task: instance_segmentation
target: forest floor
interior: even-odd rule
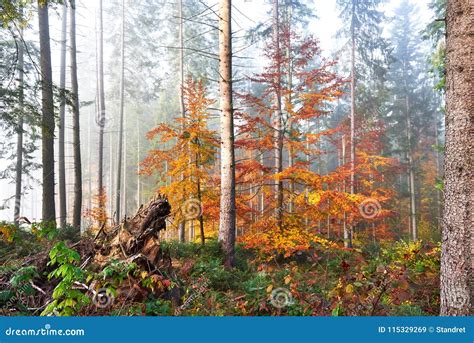
[[[439,306],[439,244],[401,241],[368,245],[363,249],[345,249],[336,244],[322,244],[323,239],[316,240],[309,249],[301,250],[287,256],[238,244],[236,248],[236,266],[230,269],[223,268],[221,246],[212,238],[204,244],[161,241],[161,249],[171,262],[166,268],[150,270],[128,260],[112,259],[103,266],[85,265],[80,251],[87,242],[83,237],[76,245],[70,233],[26,232],[20,230],[8,241],[0,242],[0,308],[4,315],[177,315],[185,316],[260,315],[324,316],[355,315],[437,315]]]

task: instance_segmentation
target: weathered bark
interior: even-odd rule
[[[279,5],[277,0],[273,0],[273,22],[272,26],[273,32],[273,41],[275,52],[275,67],[276,67],[274,80],[275,93],[274,116],[273,120],[274,140],[274,170],[275,174],[281,173],[283,169],[283,129],[281,97],[281,67],[280,44]],[[275,181],[275,199],[276,203],[275,208],[275,215],[278,229],[282,231],[283,205],[283,183],[278,177]]]
[[[66,54],[67,32],[67,5],[63,3],[62,14],[61,48],[60,57],[60,79],[61,99],[59,109],[59,121],[58,144],[58,174],[59,196],[59,224],[61,228],[65,228],[67,219],[67,205],[66,186],[65,163],[65,120],[66,98],[65,94],[66,88]]]
[[[23,141],[24,119],[24,49],[23,42],[21,42],[18,47],[18,63],[17,68],[18,76],[19,98],[19,107],[17,135],[16,157],[15,178],[15,194],[14,217],[14,222],[15,226],[19,227],[19,222],[21,206],[22,188],[23,162]],[[20,34],[23,36],[23,31],[21,28]]]
[[[474,300],[474,216],[474,171],[473,164],[474,138],[474,126],[473,98],[474,81],[473,66],[474,26],[472,20],[474,13],[474,8],[471,0],[448,0],[446,22],[447,26],[446,49],[447,64],[446,69],[446,118],[445,183],[441,264],[441,315],[464,316],[473,314]]]
[[[122,16],[121,39],[121,63],[120,86],[120,98],[119,131],[118,133],[119,137],[117,159],[116,180],[115,203],[115,221],[116,223],[120,222],[121,214],[121,204],[122,170],[123,146],[124,116],[124,86],[125,54],[124,56],[125,48],[125,5],[124,0],[122,0]]]
[[[122,259],[127,258],[135,260],[143,258],[143,262],[159,268],[162,253],[158,239],[160,231],[166,229],[166,218],[171,213],[171,208],[166,198],[158,195],[147,204],[139,208],[134,216],[127,220],[123,220],[110,230],[106,231],[103,227],[96,235],[96,245],[99,249],[94,256],[94,262],[100,266],[102,266],[114,259]]]
[[[40,46],[41,90],[42,88],[42,117],[41,121],[42,145],[42,221],[56,224],[55,193],[54,148],[54,133],[55,125],[52,78],[51,57],[48,10],[48,2],[38,1],[38,14]]]
[[[231,0],[220,0],[219,5],[219,80],[220,105],[221,109],[220,119],[221,145],[220,149],[221,155],[221,186],[220,209],[220,218],[218,239],[222,244],[225,256],[224,264],[229,267],[234,265],[235,225],[236,221],[235,196],[235,165],[234,142],[233,108],[232,93],[232,47],[231,14]]]
[[[435,127],[435,144],[437,148],[435,152],[436,156],[436,176],[437,180],[442,180],[441,152],[438,149],[440,145],[438,116],[436,116]],[[436,191],[436,210],[437,216],[436,220],[437,228],[438,232],[441,232],[442,214],[442,202],[441,198],[442,194],[441,190],[437,188]]]
[[[97,273],[103,272],[111,263],[120,262],[127,266],[135,263],[134,273],[129,273],[125,282],[120,283],[116,289],[115,301],[106,309],[101,306],[84,306],[81,310],[81,315],[85,316],[96,315],[104,315],[114,308],[118,309],[123,308],[123,303],[139,303],[144,302],[151,296],[165,300],[171,300],[174,308],[180,305],[184,292],[179,286],[173,285],[152,288],[143,286],[143,272],[153,281],[162,280],[163,275],[175,278],[175,273],[169,251],[160,247],[159,233],[166,229],[166,217],[170,215],[171,208],[166,198],[158,195],[148,203],[140,207],[133,217],[109,229],[103,225],[93,238],[87,234],[75,243],[67,243],[69,247],[77,251],[80,258],[79,266],[92,272]],[[38,272],[35,282],[35,286],[43,291],[35,295],[35,306],[42,308],[51,303],[57,282],[47,277],[51,270],[49,254],[49,248],[37,253],[33,253],[23,258],[19,257],[17,261],[19,265],[34,266]],[[103,280],[92,280],[88,285],[75,283],[75,292],[79,292],[96,300],[97,291],[103,284]],[[11,288],[9,281],[14,275],[15,269],[7,269],[0,274],[0,292],[4,292]],[[8,301],[0,310],[3,315],[19,315],[17,301]]]
[[[77,62],[76,35],[75,0],[70,0],[70,46],[71,80],[71,87],[73,99],[72,115],[73,147],[74,171],[74,192],[73,215],[72,225],[80,230],[81,225],[82,203],[82,163],[81,154],[80,131],[80,112],[78,83],[77,72]]]

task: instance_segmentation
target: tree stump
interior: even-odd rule
[[[92,261],[99,266],[103,266],[113,259],[120,260],[126,260],[137,263],[151,271],[164,268],[170,268],[171,264],[171,258],[161,250],[158,238],[159,232],[166,229],[166,218],[171,214],[171,207],[166,197],[161,195],[158,195],[147,204],[141,206],[133,217],[126,218],[117,225],[106,232],[103,227],[97,234],[95,240],[96,242],[94,255]]]

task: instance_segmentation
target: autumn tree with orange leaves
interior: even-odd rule
[[[188,221],[193,229],[196,220],[198,222],[200,240],[203,245],[205,241],[204,221],[208,218],[218,219],[218,195],[213,178],[213,171],[218,143],[216,132],[207,128],[208,108],[213,102],[206,96],[206,89],[202,81],[198,81],[188,78],[183,88],[186,113],[185,117],[176,118],[174,124],[160,124],[146,135],[149,140],[158,139],[159,148],[150,150],[147,156],[142,163],[142,174],[161,173],[161,184],[156,191],[167,195],[173,210],[173,221],[175,226],[182,221]],[[160,148],[163,146],[169,146],[169,148]]]

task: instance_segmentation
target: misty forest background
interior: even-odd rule
[[[446,69],[446,0],[419,1],[339,0],[332,2],[291,0],[216,2],[204,0],[153,1],[2,1],[0,18],[0,99],[2,139],[0,146],[1,209],[0,242],[0,307],[5,314],[85,315],[437,315],[444,305],[446,315],[469,313],[470,291],[460,282],[440,300],[440,258],[443,221]]]

